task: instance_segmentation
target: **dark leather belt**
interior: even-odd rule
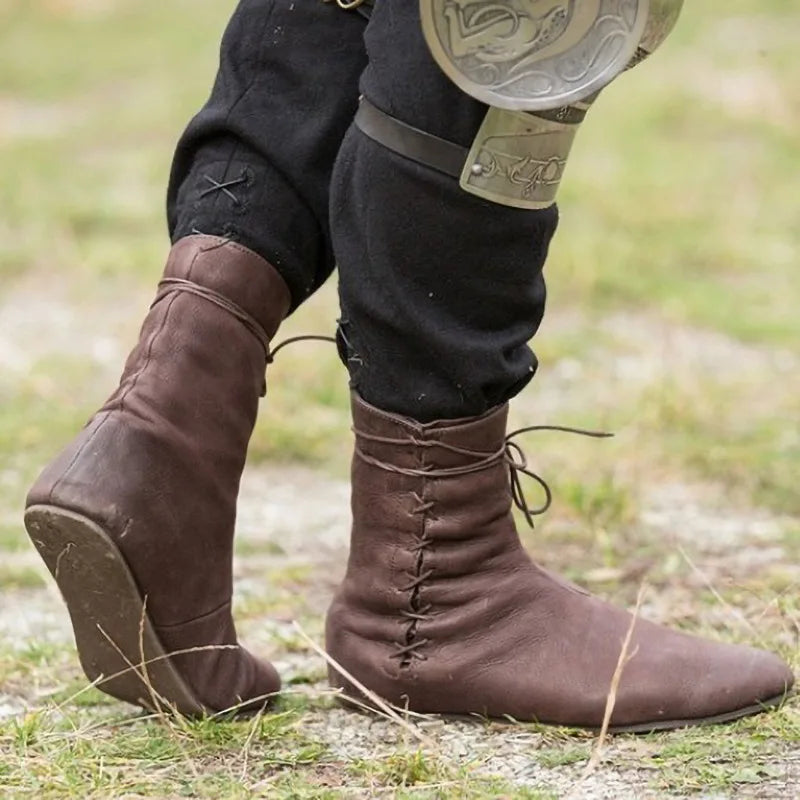
[[[466,148],[428,133],[405,123],[385,113],[362,97],[355,118],[355,124],[363,133],[388,149],[417,162],[456,178],[460,177],[469,152]]]

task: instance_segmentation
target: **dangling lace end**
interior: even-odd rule
[[[550,508],[553,499],[552,491],[546,481],[540,476],[528,468],[528,461],[523,451],[513,438],[521,434],[534,431],[556,431],[576,434],[596,438],[611,438],[615,434],[608,432],[600,432],[564,426],[550,425],[525,426],[506,435],[505,442],[505,459],[508,466],[512,500],[514,504],[523,514],[526,521],[531,528],[535,528],[533,517],[543,514]],[[545,500],[539,507],[531,509],[528,504],[522,486],[521,474],[528,476],[538,483],[545,495]]]
[[[267,357],[267,364],[274,364],[275,357],[280,350],[289,345],[303,341],[322,341],[336,344],[336,338],[324,335],[298,335],[300,336],[291,337],[283,341],[268,352]]]

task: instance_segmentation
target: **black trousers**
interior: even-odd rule
[[[416,0],[378,0],[369,22],[362,15],[319,0],[241,0],[223,37],[219,72],[209,100],[184,132],[175,154],[168,193],[168,219],[172,241],[194,232],[231,236],[262,255],[283,274],[297,308],[338,266],[341,313],[339,347],[354,387],[370,404],[423,421],[477,415],[517,394],[534,375],[537,360],[527,344],[541,323],[545,303],[544,262],[557,222],[557,210],[526,211],[489,203],[461,190],[456,180],[382,148],[351,124],[360,92],[380,109],[435,135],[469,147],[487,108],[458,90],[435,64],[423,40]]]

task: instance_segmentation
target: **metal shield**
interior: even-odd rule
[[[468,94],[491,106],[513,110],[546,110],[569,105],[590,96],[611,82],[633,59],[642,40],[651,0],[420,0],[423,32],[436,61],[452,81]]]

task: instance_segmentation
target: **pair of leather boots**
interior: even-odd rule
[[[475,418],[424,424],[375,408],[354,395],[352,405],[356,442],[352,473],[352,547],[346,575],[327,617],[326,646],[331,657],[359,682],[389,702],[421,712],[498,717],[595,728],[601,725],[613,676],[624,660],[611,721],[613,730],[645,731],[737,718],[779,704],[793,684],[793,673],[778,657],[764,651],[698,639],[639,620],[543,570],[531,561],[519,541],[511,511],[516,465],[506,437],[507,405]],[[238,645],[231,611],[233,534],[239,483],[270,356],[270,342],[290,306],[289,291],[277,271],[260,256],[231,241],[200,235],[181,239],[171,250],[163,280],[116,390],[73,442],[45,469],[28,495],[25,523],[30,536],[56,580],[69,609],[82,667],[104,692],[135,704],[189,715],[261,708],[281,689],[276,670]],[[356,697],[360,691],[333,668],[331,682]]]

